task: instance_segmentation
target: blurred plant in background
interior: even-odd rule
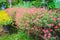
[[[43,7],[43,5],[42,0],[34,0],[33,2],[32,0],[32,5],[36,7]]]
[[[29,1],[22,1],[24,2],[19,2],[17,6],[16,4],[16,7],[21,7],[28,8],[32,7],[32,3]]]
[[[23,7],[28,8],[33,6],[38,8],[39,7],[43,7],[44,5],[43,1],[41,0],[24,0],[26,1],[22,0],[12,0],[11,4],[12,2],[12,7]],[[54,0],[45,0],[45,6],[50,9],[54,9],[55,7],[55,5]],[[1,0],[0,3],[0,10],[3,2],[4,3],[5,3],[6,8],[9,8],[10,6],[9,2],[8,4],[9,1],[7,0],[3,0],[5,1]]]
[[[55,7],[55,5],[54,0],[47,0],[47,7],[50,9],[54,9]]]

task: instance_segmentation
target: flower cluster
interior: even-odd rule
[[[42,8],[15,8],[17,9],[13,8],[11,9],[6,9],[6,13],[7,11],[9,15],[12,16],[13,16],[13,11],[16,11],[16,14],[14,18],[16,18],[13,20],[17,21],[14,23],[21,28],[24,28],[32,30],[35,32],[37,31],[37,34],[38,32],[46,38],[49,38],[58,36],[59,34],[57,34],[57,31],[59,33],[60,25],[60,14],[55,12],[53,12],[50,10],[51,11],[45,10]]]
[[[11,17],[9,17],[5,10],[1,10],[3,11],[0,11],[0,19],[1,17],[0,22],[0,26],[7,25],[11,23],[12,23],[12,21]]]
[[[22,15],[25,14],[34,14],[35,16],[35,14],[40,12],[41,11],[45,9],[42,8],[10,8],[6,9],[6,11],[9,16],[14,17],[14,21],[17,21],[15,23],[18,27],[20,22],[19,21],[21,20],[19,20]],[[14,13],[15,12],[17,13]],[[16,16],[13,16],[14,15]]]
[[[37,34],[39,31],[40,34],[44,36],[44,37],[49,39],[49,38],[58,36],[59,34],[57,34],[57,31],[59,33],[60,23],[60,14],[55,12],[45,11],[47,10],[43,11],[44,10],[40,11],[41,12],[34,14],[36,15],[32,14],[24,14],[24,15],[21,19],[22,21],[20,23],[20,27],[24,27],[28,29],[33,30],[36,32],[37,30]],[[22,24],[23,24],[23,25],[22,26]]]

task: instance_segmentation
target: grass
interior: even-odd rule
[[[27,32],[23,31],[20,30],[18,33],[10,34],[5,34],[4,36],[0,37],[0,40],[33,40],[33,38],[29,37],[27,34]]]

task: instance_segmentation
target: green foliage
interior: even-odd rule
[[[40,13],[36,13],[36,14],[27,14],[22,17],[22,19],[21,19],[22,21],[21,21],[22,24],[25,24],[19,27],[23,27],[23,26],[26,27],[27,29],[29,29],[29,30],[33,30],[34,32],[38,32],[34,34],[40,33],[41,35],[43,35],[44,37],[49,39],[50,37],[56,37],[57,38],[55,35],[57,35],[57,36],[60,37],[58,36],[60,32],[59,31],[58,29],[60,29],[60,16],[59,16],[60,14],[55,12],[49,12],[44,10],[43,11],[40,11]],[[51,31],[51,29],[53,30]],[[57,34],[57,32],[59,33]],[[46,36],[44,36],[46,34]],[[26,16],[26,15],[28,15]],[[46,31],[46,30],[48,30]],[[49,35],[47,36],[47,35]],[[21,25],[21,24],[20,25]],[[45,31],[44,30],[45,30]],[[51,33],[52,32],[52,33]],[[48,36],[49,36],[49,37]]]
[[[6,0],[0,0],[0,3],[8,1]]]
[[[47,7],[51,9],[54,9],[55,8],[55,4],[53,0],[48,0],[47,3]]]
[[[27,8],[32,7],[32,5],[28,0],[27,2],[23,1],[24,2],[20,2],[17,6],[18,7],[22,7]]]
[[[43,7],[44,4],[43,4],[42,0],[37,0],[27,1],[19,0],[15,0],[12,2],[12,6],[15,6],[16,4],[16,7],[24,7],[29,8],[27,7],[32,7],[32,5],[35,7]],[[54,9],[55,7],[55,5],[54,0],[46,0],[46,2],[45,2],[47,6],[45,6],[51,9]],[[0,1],[1,5],[3,1],[3,3],[6,2],[5,4],[7,8],[8,6],[9,8],[9,3],[5,0],[2,0]],[[18,4],[18,5],[17,6],[17,4]]]
[[[25,31],[22,30],[18,31],[17,35],[16,33],[14,34],[9,35],[11,34],[9,34],[3,35],[5,36],[0,37],[0,40],[33,40],[33,38],[30,38]]]
[[[41,6],[42,8],[43,5],[42,0],[34,0],[36,1],[32,1],[32,5],[34,5],[36,7],[40,7]]]

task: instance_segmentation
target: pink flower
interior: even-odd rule
[[[51,26],[51,24],[48,24],[48,26]]]
[[[35,16],[36,12],[36,9],[34,8],[29,8],[28,10],[27,8],[27,13],[34,14]]]
[[[39,31],[37,27],[34,29],[37,31]]]
[[[60,23],[58,23],[58,26],[60,26]]]
[[[52,30],[54,29],[50,29],[50,32],[54,31]]]
[[[15,10],[12,8],[7,8],[6,11],[9,16],[13,16]]]
[[[20,11],[21,13],[25,13],[26,11],[25,12],[26,9],[25,8],[21,8]]]
[[[48,35],[48,39],[49,38],[52,36]]]
[[[48,26],[54,26],[53,22],[52,24],[48,24]]]
[[[57,26],[53,27],[56,29],[59,27]]]
[[[42,31],[44,32],[46,30],[43,29]]]
[[[51,37],[51,33],[49,33],[47,37],[50,38]]]
[[[47,28],[45,31],[46,32],[48,32]]]
[[[45,39],[47,35],[48,34],[44,34]]]
[[[35,22],[37,22],[37,20],[32,21]]]
[[[53,16],[50,16],[50,18],[53,18]]]
[[[43,9],[44,8],[39,8],[41,7],[37,8],[38,13],[42,11]]]
[[[60,18],[56,19],[59,20],[60,20]]]
[[[42,31],[45,33],[46,33],[46,31]]]
[[[52,26],[54,26],[53,22],[51,25]]]
[[[28,17],[24,16],[25,19]]]
[[[39,19],[40,18],[36,18],[37,22]]]
[[[44,30],[43,28],[43,32],[46,33],[48,32],[48,30]]]
[[[56,18],[53,18],[53,21],[56,21]]]
[[[51,36],[51,33],[47,34],[50,36]]]
[[[51,10],[47,12],[50,14],[52,14]]]

